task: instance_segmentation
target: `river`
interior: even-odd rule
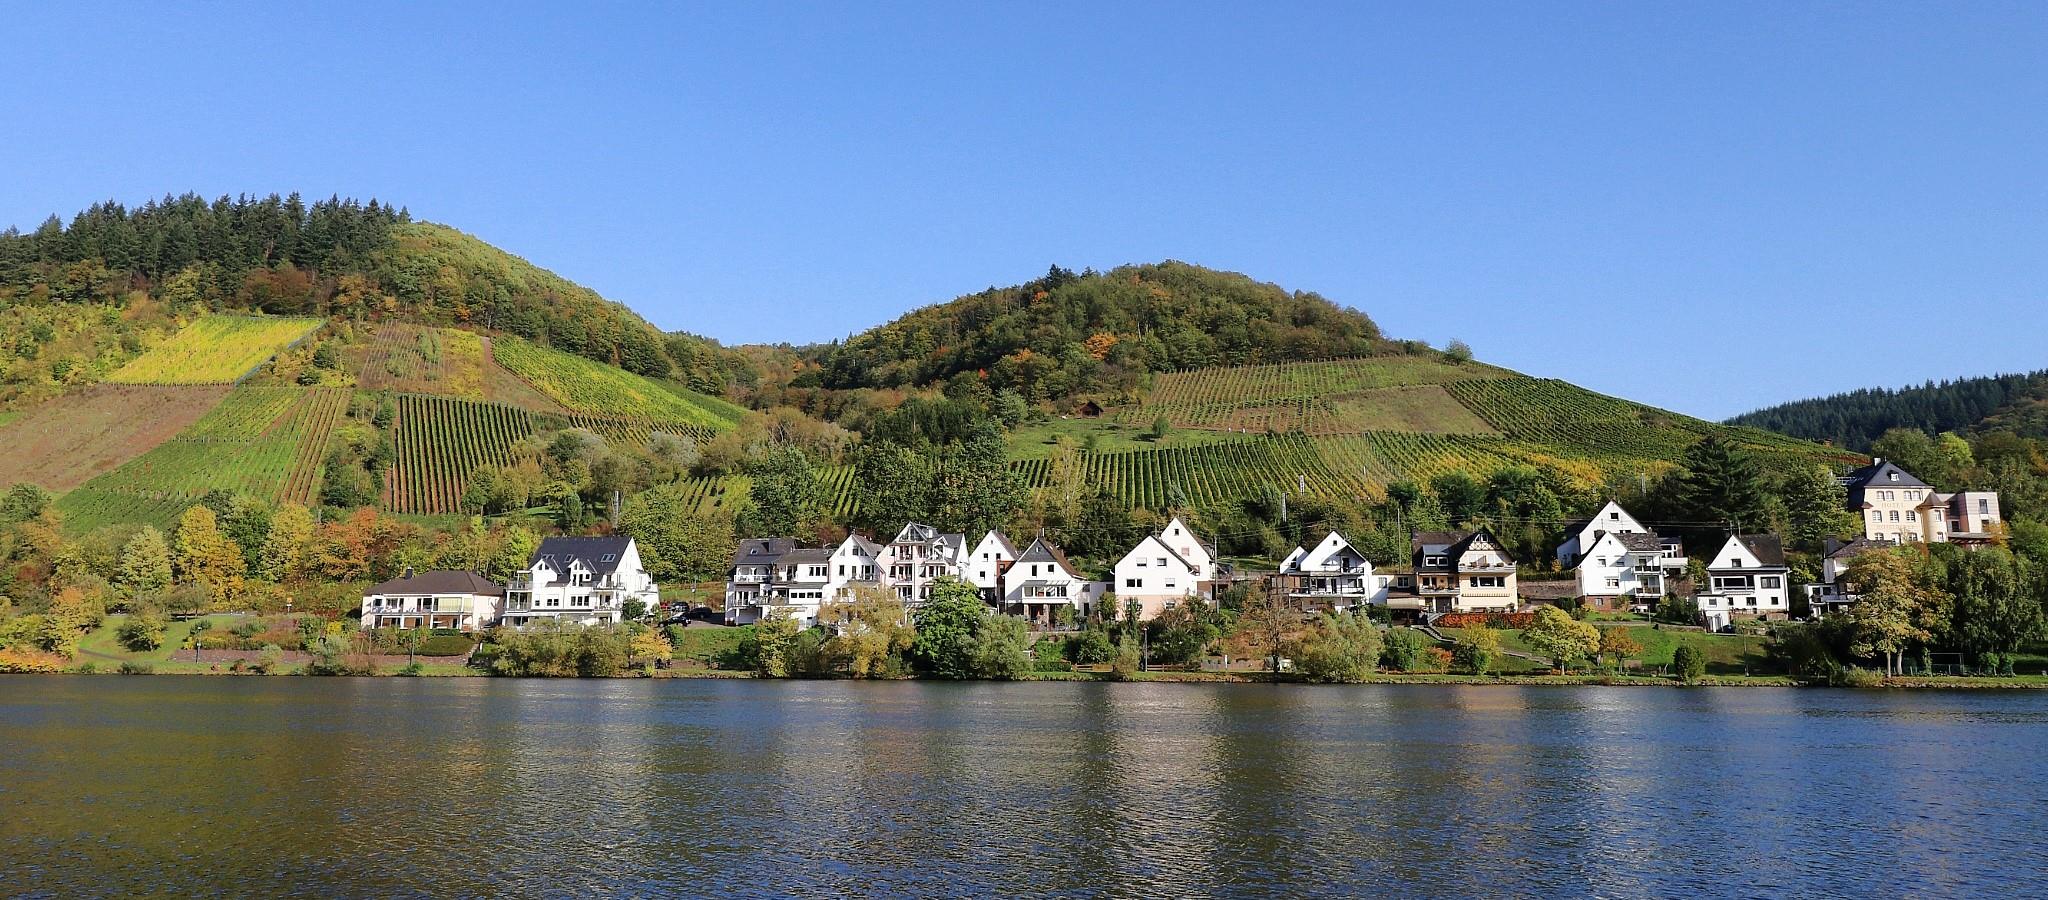
[[[2048,895],[2048,693],[1530,687],[1030,684],[50,676],[0,678],[0,895],[254,894],[395,895],[1395,896]]]

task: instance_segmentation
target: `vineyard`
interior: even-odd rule
[[[351,351],[363,389],[441,395],[477,401],[485,400],[486,357],[484,339],[473,332],[396,324],[377,325],[371,337]]]
[[[1127,425],[1147,426],[1163,414],[1175,427],[1257,432],[1343,433],[1378,428],[1478,434],[1492,430],[1443,393],[1441,385],[1468,379],[1489,378],[1511,373],[1476,363],[1454,364],[1433,356],[1392,356],[1344,360],[1191,370],[1160,375],[1144,403],[1121,410],[1116,418]]]
[[[67,491],[150,450],[198,421],[230,392],[226,386],[157,386],[100,384],[79,388],[22,412],[0,426],[0,477],[0,485],[29,482],[55,492]]]
[[[517,338],[501,337],[491,342],[495,361],[567,409],[576,413],[640,421],[697,425],[714,431],[729,428],[744,414],[744,410],[726,401],[674,387],[613,367],[602,365],[578,356],[540,347]]]
[[[329,436],[346,411],[349,393],[341,388],[239,387],[185,432],[65,495],[59,502],[70,528],[85,530],[111,522],[152,522],[161,525],[213,489],[247,494],[272,502],[312,503],[316,495]]]
[[[473,471],[482,466],[504,466],[512,462],[511,446],[536,431],[533,413],[513,407],[442,397],[407,394],[397,397],[392,432],[395,462],[387,478],[385,506],[394,512],[416,514],[446,514],[460,511],[460,498]]]
[[[239,381],[278,353],[307,336],[322,324],[322,320],[307,318],[267,318],[215,315],[199,319],[152,347],[106,378],[108,382],[132,384],[225,384]]]

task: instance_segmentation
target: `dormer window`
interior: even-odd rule
[[[1889,480],[1893,482],[1899,481],[1899,475],[1897,472],[1889,473]]]
[[[607,554],[603,554],[600,561],[606,563],[614,562],[617,558],[616,554],[608,553]]]

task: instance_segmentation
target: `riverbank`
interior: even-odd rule
[[[1787,688],[1804,686],[1790,677],[1775,675],[1708,675],[1689,683],[1669,676],[1603,674],[1505,674],[1481,676],[1443,673],[1380,673],[1350,684],[1377,685],[1673,687],[1754,687]],[[1016,682],[1079,682],[1167,684],[1285,684],[1312,687],[1325,686],[1294,675],[1247,672],[1184,672],[1156,671],[1121,676],[1106,672],[1034,672],[1019,677]],[[1853,687],[1870,690],[2048,690],[2048,676],[1981,677],[1963,676],[1905,676],[1873,681]],[[147,667],[122,671],[92,668],[40,674],[272,676],[302,675],[296,668],[264,674],[217,661],[184,661],[163,661]],[[738,671],[678,668],[628,672],[606,678],[566,680],[723,680],[823,682],[855,680],[839,678],[807,679],[776,679]],[[353,677],[497,677],[459,662],[423,661],[417,670],[381,670]],[[919,678],[875,680],[915,681]]]

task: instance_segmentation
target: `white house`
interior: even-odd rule
[[[1215,574],[1214,549],[1196,536],[1180,517],[1175,517],[1160,531],[1146,536],[1115,565],[1113,589],[1118,609],[1103,611],[1106,616],[1120,616],[1135,603],[1140,620],[1150,620],[1162,612],[1203,593]]]
[[[988,597],[994,599],[999,580],[1006,565],[1019,559],[1019,552],[1010,539],[999,531],[991,530],[981,540],[967,558],[965,566],[965,578]]]
[[[739,541],[729,570],[725,593],[724,612],[726,625],[750,624],[759,620],[762,608],[777,574],[777,562],[782,555],[797,548],[794,538],[751,538]]]
[[[1780,540],[1776,535],[1731,535],[1707,565],[1709,585],[1695,596],[1695,602],[1708,629],[1718,630],[1738,618],[1784,618],[1789,616],[1788,583],[1789,572]]]
[[[1615,501],[1609,501],[1592,517],[1574,522],[1566,527],[1564,540],[1557,549],[1555,556],[1561,566],[1568,567],[1574,566],[1580,558],[1588,554],[1594,544],[1603,533],[1652,533]]]
[[[831,553],[830,599],[843,600],[848,590],[861,584],[880,585],[880,561],[885,548],[856,533],[850,533]]]
[[[648,609],[658,608],[660,600],[658,585],[642,564],[636,543],[629,537],[551,537],[544,539],[529,561],[528,570],[514,577],[507,587],[504,621],[516,627],[546,620],[559,620],[589,625],[614,624],[622,621],[628,600],[638,600]]]
[[[1896,548],[1898,544],[1890,540],[1859,537],[1843,544],[1830,538],[1822,561],[1820,583],[1807,585],[1808,598],[1813,616],[1824,616],[1854,604],[1861,596],[1847,590],[1839,580],[1854,559],[1867,553],[1887,551]]]
[[[957,533],[945,534],[928,525],[908,523],[886,547],[879,562],[883,585],[894,589],[906,604],[916,605],[930,598],[933,583],[943,578],[963,579],[967,551],[965,535]]]
[[[1669,591],[1671,583],[1681,577],[1688,564],[1679,540],[1645,532],[1603,532],[1593,539],[1575,566],[1578,594],[1597,608],[1610,609],[1634,600],[1653,603]]]
[[[1040,536],[1005,566],[998,579],[1001,612],[1021,616],[1040,625],[1054,624],[1060,607],[1073,608],[1076,618],[1088,616],[1111,587],[1107,582],[1089,581],[1074,569],[1060,549]]]
[[[366,591],[361,604],[361,628],[450,628],[473,632],[496,625],[505,595],[504,587],[472,572],[460,571],[432,571],[416,574],[409,568],[401,578],[379,584]]]
[[[1363,605],[1385,605],[1395,576],[1376,573],[1372,563],[1356,550],[1342,534],[1332,531],[1312,549],[1295,548],[1283,561],[1279,569],[1276,587],[1298,602],[1343,611]]]

